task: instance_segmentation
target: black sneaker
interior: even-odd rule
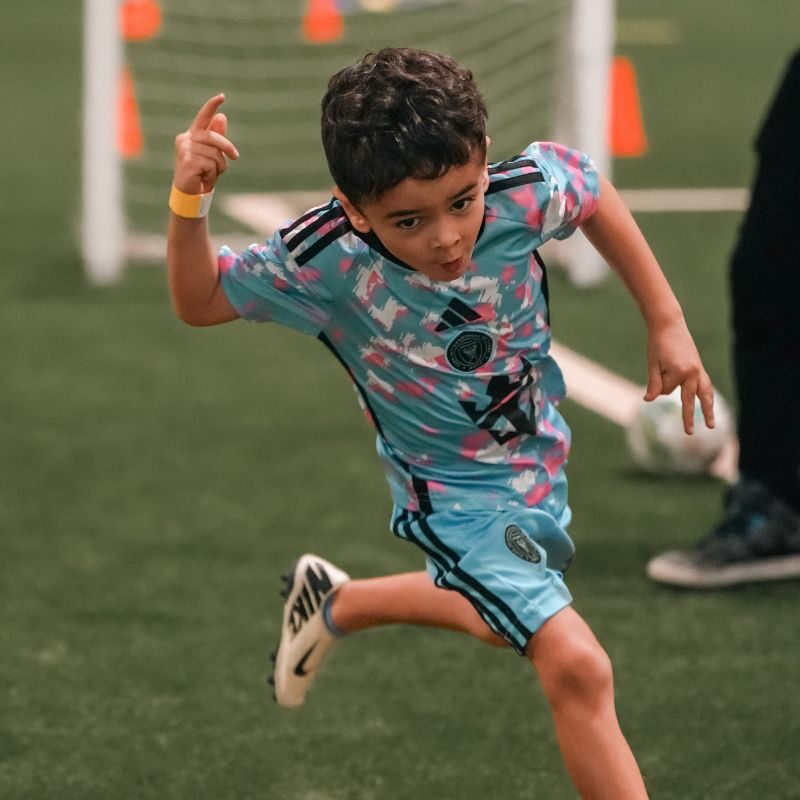
[[[719,525],[692,550],[665,552],[652,559],[647,566],[647,575],[655,581],[679,587],[705,589],[721,588],[753,582],[800,578],[800,515],[758,483],[753,481],[741,481],[727,491],[725,501],[725,515]]]

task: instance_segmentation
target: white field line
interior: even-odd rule
[[[560,366],[567,385],[569,398],[592,411],[623,427],[627,426],[634,417],[642,400],[644,389],[554,341],[551,344],[551,354]]]
[[[687,213],[742,212],[747,206],[749,191],[744,188],[722,188],[665,189],[630,189],[621,191],[622,197],[633,213]],[[330,196],[330,192],[287,192],[279,194],[240,194],[223,197],[221,203],[224,212],[235,219],[244,222],[260,233],[270,235],[283,223],[309,208],[326,202]]]
[[[674,45],[679,43],[682,39],[679,28],[674,19],[665,18],[619,17],[617,21],[616,28],[616,40],[618,44],[633,45]]]
[[[749,198],[749,191],[744,188],[696,188],[692,189],[649,189],[623,190],[619,193],[633,213],[696,213],[719,212],[740,212],[746,209]]]
[[[326,202],[331,198],[330,192],[286,192],[279,194],[241,194],[224,196],[221,203],[224,212],[233,218],[245,223],[266,237],[270,236],[284,223],[296,217],[308,209]]]
[[[563,372],[570,399],[624,428],[630,422],[642,401],[645,389],[555,342],[551,343],[551,352]],[[310,207],[326,202],[330,194],[325,193],[293,192],[280,195],[245,194],[229,196],[222,201],[223,210],[230,216],[250,226],[263,238],[270,236],[282,224]],[[686,210],[685,205],[697,204],[699,197],[714,207],[703,210],[741,210],[746,202],[746,190],[640,190],[635,193],[625,192],[624,197],[632,196],[632,205],[649,206],[638,210],[656,211],[654,198],[658,198],[661,206],[658,210]],[[734,439],[724,449],[710,470],[711,474],[730,482],[736,480],[738,445]],[[140,241],[142,251],[153,251],[159,247],[162,260],[164,252],[163,236]],[[247,238],[240,234],[225,241],[231,246],[236,246]],[[734,201],[740,205],[733,209]]]
[[[166,259],[166,237],[159,234],[137,234],[128,236],[125,249],[126,258],[135,261],[163,267]],[[229,233],[212,236],[212,246],[215,252],[223,245],[227,245],[236,252],[243,250],[251,244],[263,240],[262,236],[254,234]]]
[[[622,427],[627,427],[643,400],[645,389],[612,372],[571,350],[553,341],[551,345],[551,353],[561,368],[568,390],[568,397],[575,402]],[[732,439],[724,448],[710,469],[710,473],[729,482],[735,481],[738,474],[738,443]]]
[[[750,193],[744,188],[698,188],[694,189],[658,189],[622,190],[621,195],[633,213],[690,213],[741,212],[746,208]],[[220,205],[226,214],[248,225],[263,238],[270,236],[283,223],[310,207],[324,203],[330,196],[330,192],[287,192],[280,194],[237,194],[221,198]],[[162,235],[139,235],[130,236],[126,250],[127,257],[137,260],[163,263],[166,242]],[[251,242],[246,236],[239,234],[215,236],[213,244],[226,243],[235,249],[240,249]]]

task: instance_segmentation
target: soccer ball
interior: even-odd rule
[[[699,400],[695,401],[694,422],[694,433],[688,436],[683,429],[680,388],[668,395],[663,395],[650,402],[642,402],[635,416],[627,428],[627,442],[634,461],[643,471],[654,474],[701,474],[707,471],[733,434],[732,416],[727,403],[716,391],[714,396],[715,428],[706,428]]]

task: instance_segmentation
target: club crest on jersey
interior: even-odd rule
[[[489,334],[479,331],[462,331],[448,346],[446,352],[447,361],[453,368],[461,372],[472,372],[487,363],[491,359],[493,348],[493,339]]]
[[[524,560],[535,564],[541,562],[541,555],[530,537],[518,526],[512,524],[507,527],[505,531],[505,542],[508,547],[515,555]]]

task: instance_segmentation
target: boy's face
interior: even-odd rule
[[[486,160],[478,157],[464,165],[451,168],[439,178],[428,180],[407,178],[376,200],[364,202],[357,208],[337,191],[338,196],[354,228],[362,233],[373,231],[389,251],[405,263],[434,280],[449,282],[463,275],[469,266],[473,249],[483,220],[485,191],[489,181]]]

